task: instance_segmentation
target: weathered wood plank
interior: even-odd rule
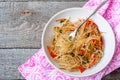
[[[0,80],[4,79],[5,80],[10,79],[8,80],[15,79],[24,79],[20,74],[17,69],[19,65],[23,64],[23,63],[29,59],[32,55],[35,55],[33,54],[39,50],[37,49],[0,49]],[[116,70],[102,79],[103,80],[119,80],[120,78],[119,74],[120,76],[120,69],[118,69]]]
[[[23,78],[18,71],[18,69],[17,69],[19,65],[23,64],[23,63],[29,59],[35,52],[37,52],[38,49],[5,49],[7,50],[3,49],[0,49],[0,80],[3,79],[5,80],[10,79],[8,80],[15,79],[23,79]]]
[[[15,47],[22,48],[40,48],[41,46],[41,37],[43,29],[46,23],[50,18],[51,17],[57,12],[64,9],[72,7],[80,7],[84,5],[86,3],[84,2],[1,2],[0,5],[0,48],[17,48]]]
[[[47,1],[52,2],[75,2],[76,1],[81,2],[85,2],[89,0],[0,0],[1,1],[9,2],[9,1],[13,2],[12,1],[16,2],[14,1],[18,2],[22,2],[33,1],[40,1],[49,2]]]

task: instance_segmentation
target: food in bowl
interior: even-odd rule
[[[54,36],[53,40],[52,40],[50,45],[47,46],[47,48],[52,58],[59,64],[61,68],[59,68],[63,70],[74,71],[78,71],[78,69],[81,73],[85,71],[85,70],[94,66],[100,61],[103,56],[104,45],[102,36],[102,32],[100,32],[97,25],[90,19],[85,22],[84,25],[79,28],[79,30],[73,40],[71,36],[69,38],[69,34],[75,30],[81,23],[84,20],[82,19],[77,20],[79,21],[71,22],[70,19],[62,18],[57,20],[55,21],[61,24],[59,25],[61,26],[55,26],[54,29]]]

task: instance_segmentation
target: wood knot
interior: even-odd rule
[[[33,13],[29,10],[23,10],[25,11],[21,11],[20,14],[24,16],[32,14]]]

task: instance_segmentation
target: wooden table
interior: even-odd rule
[[[81,7],[89,0],[73,0],[75,1],[69,0],[48,0],[50,1],[44,0],[38,1],[30,2],[33,1],[34,0],[0,0],[1,1],[7,1],[5,2],[0,2],[0,80],[3,79],[24,79],[20,74],[17,69],[19,65],[23,64],[26,61],[39,49],[41,48],[41,35],[44,27],[46,23],[50,18],[52,16],[57,12],[64,9],[72,7]],[[102,79],[103,80],[120,80],[120,69],[118,69],[116,70]],[[15,1],[17,2],[12,2]],[[28,2],[26,1],[30,1]]]

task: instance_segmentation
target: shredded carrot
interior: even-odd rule
[[[79,69],[81,73],[87,69],[83,67],[79,67]]]
[[[63,30],[68,31],[74,31],[75,29],[75,27],[71,27],[73,26],[69,27],[64,27]]]
[[[98,56],[95,55],[93,60],[91,64],[89,64],[89,67],[93,66],[95,63],[98,57]]]
[[[52,47],[47,46],[47,48],[51,56],[51,57],[55,58],[57,56],[53,51]]]
[[[73,67],[72,69],[76,69],[80,71],[81,73],[87,69],[81,66],[75,66],[77,67]]]
[[[82,50],[80,45],[78,48],[78,52],[82,54],[85,54],[86,51],[83,49]]]

